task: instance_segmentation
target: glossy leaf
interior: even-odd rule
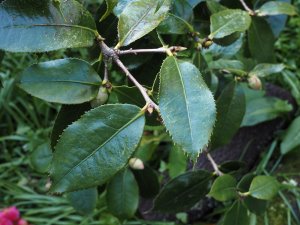
[[[158,32],[162,34],[185,34],[189,32],[193,32],[193,28],[188,22],[181,18],[173,14],[168,14],[168,17],[160,23],[160,24],[157,28]]]
[[[112,12],[115,6],[117,5],[118,1],[119,0],[105,0],[107,9],[104,15],[100,18],[100,22],[107,18]]]
[[[285,134],[281,143],[280,148],[282,154],[286,154],[298,147],[300,146],[300,117],[297,117],[290,125],[287,130]]]
[[[106,197],[108,209],[112,214],[121,219],[125,219],[133,217],[138,207],[139,197],[139,192],[138,185],[132,173],[129,169],[125,169],[114,176],[107,186],[107,192]]]
[[[96,207],[97,202],[98,198],[98,193],[97,188],[90,188],[88,189],[80,190],[75,192],[71,192],[67,194],[67,198],[76,211],[82,214],[87,215],[91,214]]]
[[[256,176],[252,181],[250,187],[249,192],[252,197],[259,199],[265,200],[269,200],[273,198],[278,192],[279,190],[279,184],[277,180],[273,177],[269,176]]]
[[[217,117],[215,126],[214,131],[212,137],[212,147],[213,149],[224,145],[230,142],[230,141],[240,127],[243,120],[246,109],[246,105],[245,96],[241,87],[239,87],[237,83],[233,81],[226,86],[223,91],[219,97],[217,101]]]
[[[168,164],[169,176],[172,178],[174,178],[179,175],[185,172],[187,168],[187,158],[184,153],[178,146],[174,146],[170,151],[168,160]]]
[[[103,184],[124,167],[136,148],[142,136],[145,120],[140,108],[132,105],[119,104],[113,105],[104,105],[91,110],[86,113],[82,117],[67,128],[63,133],[55,148],[51,172],[52,183],[51,192],[58,192],[75,191],[81,189]]]
[[[74,0],[62,1],[53,1],[17,0],[5,0],[0,6],[0,49],[13,52],[42,52],[55,50],[64,48],[85,47],[93,45],[96,33],[96,26],[92,16],[81,4]]]
[[[126,46],[147,34],[157,27],[160,23],[167,15],[170,5],[170,0],[165,0],[161,7],[156,12],[156,7],[159,2],[156,0],[139,0],[129,3],[120,16],[119,21],[118,27],[119,37],[119,41],[118,46]]]
[[[162,189],[157,197],[154,202],[154,210],[165,212],[176,212],[185,211],[192,207],[195,204],[209,192],[209,186],[212,176],[209,172],[201,170],[196,171],[188,172],[177,177],[168,182]]]
[[[51,149],[49,145],[49,143],[45,143],[40,145],[31,153],[30,158],[30,162],[34,169],[37,171],[41,173],[43,173],[47,172],[49,168],[53,157]]]
[[[250,52],[254,59],[255,59],[260,63],[273,63],[274,61],[274,47],[275,39],[272,31],[268,23],[262,18],[257,17],[253,17],[252,22],[250,28],[248,32],[248,44]]]
[[[101,79],[91,65],[81,59],[62,59],[50,61],[32,65],[24,71],[21,74],[20,86],[23,90],[32,95],[46,101],[64,104],[78,104],[89,101],[96,97],[99,88],[101,84]]]
[[[218,177],[214,182],[209,193],[210,196],[219,201],[227,201],[233,199],[237,197],[236,187],[237,183],[236,179],[233,176],[226,174],[223,175]]]
[[[242,10],[234,9],[227,9],[214,14],[210,17],[211,23],[210,27],[211,33],[208,37],[212,39],[215,38],[221,38],[229,35],[235,32],[242,32],[246,31],[249,27],[251,23],[251,18],[248,13]]]
[[[259,77],[265,77],[271,74],[278,73],[279,73],[284,70],[285,66],[282,64],[270,64],[262,63],[264,64],[259,64],[256,66],[249,72],[249,76],[255,75]]]
[[[269,1],[271,2],[267,2],[260,7],[256,12],[258,15],[259,16],[267,16],[284,14],[292,16],[297,14],[296,8],[292,5],[286,2],[274,1]]]
[[[194,65],[188,62],[181,61],[170,55],[163,63],[160,74],[159,106],[162,118],[167,129],[170,133],[175,143],[179,145],[188,155],[195,159],[201,151],[204,146],[208,144],[212,131],[215,120],[215,116],[216,112],[214,99],[210,91],[203,80],[199,71]]]
[[[250,221],[250,218],[247,212],[247,210],[246,208],[240,200],[237,200],[227,212],[225,213],[223,225],[249,225]]]

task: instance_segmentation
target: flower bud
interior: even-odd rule
[[[108,96],[107,89],[105,87],[101,86],[99,89],[97,96],[94,100],[91,101],[91,105],[93,109],[94,108],[104,104],[108,100]]]
[[[144,164],[141,159],[137,158],[131,158],[129,161],[129,165],[132,169],[139,170],[143,170],[144,168]]]
[[[7,208],[3,210],[2,214],[2,218],[3,217],[9,220],[15,222],[13,221],[17,221],[20,217],[20,213],[18,209],[14,206]]]
[[[248,84],[251,89],[257,90],[261,90],[262,88],[262,84],[260,78],[255,75],[251,75],[248,79]]]

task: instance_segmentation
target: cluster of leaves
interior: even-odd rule
[[[107,0],[97,11],[99,22],[76,0],[55,0],[35,1],[7,0],[0,4],[0,49],[10,52],[45,52],[68,48],[100,46],[100,56],[93,63],[75,58],[56,59],[32,65],[22,72],[19,86],[30,95],[49,102],[63,104],[54,124],[51,136],[51,148],[46,144],[40,145],[33,155],[33,163],[40,172],[49,172],[52,183],[50,192],[69,192],[68,197],[77,210],[87,214],[96,207],[99,186],[107,185],[102,190],[106,197],[108,210],[120,219],[132,218],[137,211],[140,195],[146,198],[155,198],[153,210],[165,212],[181,212],[189,209],[208,194],[218,201],[229,203],[220,224],[250,224],[251,213],[260,214],[266,209],[266,201],[272,198],[280,188],[278,182],[269,176],[246,175],[242,177],[229,175],[230,171],[216,169],[216,173],[201,170],[186,172],[186,155],[194,162],[202,151],[213,150],[228,144],[241,126],[251,126],[283,115],[292,110],[292,106],[283,100],[265,96],[261,80],[267,79],[270,75],[284,71],[284,64],[275,64],[274,43],[286,20],[286,15],[296,15],[296,9],[287,2],[275,1],[258,1],[248,2],[254,9],[250,9],[245,2],[215,1],[143,0]],[[142,171],[128,169],[128,160],[134,156],[146,162],[153,159],[155,150],[160,142],[174,143],[175,147],[170,151],[168,168],[172,179],[159,192],[159,182],[156,172],[148,165]],[[288,129],[281,144],[281,152],[285,154],[300,146],[300,141],[294,138],[299,132],[299,118],[295,118]],[[143,45],[161,47],[148,52],[153,53],[159,51],[168,55],[163,61],[158,57],[133,57],[128,54],[147,52],[147,49],[121,51],[121,46],[143,47]],[[137,72],[144,76],[150,74],[148,79],[138,77],[138,82],[127,69]],[[168,40],[169,44],[181,44],[188,49],[180,53],[181,47],[169,47],[163,40]],[[117,66],[121,68],[130,82],[120,76]],[[105,43],[115,44],[115,48],[108,48]],[[143,75],[142,67],[148,71]],[[117,44],[114,39],[117,32]],[[258,91],[250,90],[248,86]],[[132,87],[131,82],[137,87]]]

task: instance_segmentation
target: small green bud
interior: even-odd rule
[[[260,90],[262,89],[262,85],[261,81],[258,76],[254,75],[251,75],[248,79],[248,84],[250,88],[256,90]]]
[[[105,87],[101,86],[99,89],[98,93],[96,98],[91,101],[91,104],[92,108],[98,107],[98,106],[102,105],[107,102],[108,98],[108,96],[107,89]]]

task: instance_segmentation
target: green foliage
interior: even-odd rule
[[[275,196],[277,194],[279,187],[279,185],[277,181],[274,177],[266,176],[256,176],[252,181],[249,189],[249,193],[254,197],[259,199],[268,200]]]
[[[237,182],[235,178],[230,175],[226,175],[226,174],[217,178],[214,182],[211,188],[209,195],[213,197],[215,199],[219,201],[227,201],[235,198],[236,196],[236,186]]]

